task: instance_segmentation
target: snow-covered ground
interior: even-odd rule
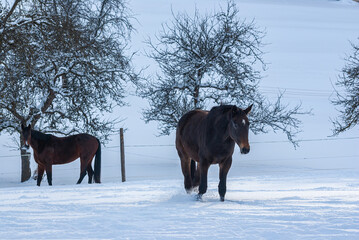
[[[57,186],[51,187],[0,188],[0,223],[1,227],[0,239],[22,238],[27,239],[309,239],[357,239],[359,235],[359,186],[357,178],[346,178],[338,182],[336,178],[316,178],[314,183],[312,179],[297,177],[241,177],[231,178],[228,185],[229,190],[226,202],[220,202],[218,197],[216,183],[211,180],[209,190],[201,202],[195,201],[195,195],[187,195],[182,189],[180,180],[138,181],[123,183],[108,183],[100,185]]]
[[[82,185],[74,185],[79,176],[79,162],[53,167],[53,186],[49,187],[45,180],[40,188],[35,187],[35,181],[20,184],[20,160],[16,152],[3,145],[13,145],[9,136],[0,136],[0,239],[186,239],[359,239],[359,135],[357,127],[335,138],[328,138],[331,133],[330,117],[335,117],[337,113],[329,100],[336,77],[344,64],[344,57],[352,51],[349,41],[356,42],[359,36],[359,4],[349,0],[236,0],[242,16],[256,21],[257,25],[266,29],[265,61],[269,64],[260,87],[272,101],[279,89],[286,90],[284,100],[289,104],[302,103],[304,109],[313,109],[313,115],[302,117],[303,126],[298,138],[303,140],[295,150],[282,133],[250,135],[251,151],[247,156],[240,155],[237,150],[234,154],[234,162],[229,173],[226,200],[220,203],[217,191],[218,177],[218,166],[211,166],[209,174],[209,189],[202,202],[195,201],[195,195],[187,195],[184,190],[179,162],[174,145],[174,135],[157,137],[156,123],[145,124],[141,118],[141,109],[147,106],[147,102],[133,96],[127,98],[131,106],[119,110],[114,114],[124,118],[126,154],[126,183],[120,183],[119,137],[115,137],[103,150],[102,185],[88,185],[86,177]],[[159,0],[153,1],[133,0],[129,3],[138,22],[134,22],[137,32],[133,35],[132,47],[143,52],[146,48],[143,40],[159,31],[162,23],[171,19],[171,10],[194,12],[195,6],[202,12],[211,11],[226,1],[214,0]],[[141,54],[134,57],[137,67],[148,66],[146,73],[153,74],[157,69],[156,64]]]

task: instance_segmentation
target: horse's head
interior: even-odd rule
[[[24,146],[28,149],[29,149],[29,144],[31,140],[31,127],[30,123],[27,127],[22,124],[21,125]]]
[[[237,143],[240,148],[242,154],[246,154],[250,151],[250,147],[248,139],[249,125],[249,121],[247,116],[250,112],[252,108],[252,105],[247,108],[248,109],[243,110],[235,106],[233,106],[230,113],[229,132],[229,136]]]

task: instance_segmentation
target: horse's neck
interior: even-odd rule
[[[34,139],[31,137],[30,146],[34,149],[32,150],[37,151],[38,149],[38,141]]]
[[[38,131],[34,130],[31,130],[31,140],[30,144],[33,149],[37,151],[39,147],[39,135],[43,134],[42,133]]]
[[[207,121],[206,127],[207,129],[207,135],[206,137],[210,139],[215,139],[220,142],[225,143],[231,140],[228,130],[228,120],[223,117],[223,119],[220,119],[216,121],[215,120]]]

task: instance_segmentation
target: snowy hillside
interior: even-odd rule
[[[130,106],[119,109],[115,115],[124,118],[123,126],[128,129],[125,133],[127,183],[120,183],[119,147],[119,137],[115,137],[103,150],[102,184],[88,186],[86,177],[81,185],[74,185],[79,176],[79,161],[53,168],[53,187],[48,187],[45,180],[39,189],[33,180],[20,184],[20,159],[17,152],[8,147],[14,144],[9,136],[0,135],[0,239],[31,239],[35,238],[54,239],[359,239],[359,133],[357,127],[335,138],[327,137],[332,135],[330,118],[337,117],[337,112],[329,100],[333,92],[333,86],[339,72],[344,65],[344,58],[351,53],[350,41],[359,41],[359,3],[349,0],[236,0],[243,18],[255,19],[257,25],[266,30],[264,59],[268,64],[268,70],[264,72],[260,88],[269,99],[274,99],[279,91],[284,91],[285,103],[294,105],[301,102],[304,109],[312,109],[313,115],[300,118],[303,122],[302,131],[297,137],[301,140],[299,148],[295,149],[280,132],[257,135],[250,134],[251,153],[241,156],[237,148],[233,156],[234,161],[229,173],[227,187],[227,201],[221,203],[217,192],[218,176],[218,166],[211,166],[209,174],[209,188],[201,203],[196,201],[194,195],[187,195],[183,188],[183,181],[178,158],[174,145],[174,134],[159,138],[156,123],[145,124],[141,117],[141,111],[147,105],[146,101],[134,96],[127,97]],[[140,52],[133,58],[137,67],[148,66],[145,73],[153,75],[158,71],[156,64],[143,54],[147,47],[143,41],[161,30],[161,23],[171,20],[171,11],[193,13],[196,6],[201,12],[212,11],[226,2],[218,0],[158,0],[154,1],[132,0],[129,4],[137,20],[134,24],[137,31],[132,38],[132,48]]]

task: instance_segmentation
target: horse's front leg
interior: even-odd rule
[[[51,187],[52,185],[52,164],[50,163],[46,163],[46,172],[48,183]]]
[[[220,170],[219,175],[220,181],[218,187],[218,191],[220,196],[220,200],[223,201],[226,193],[226,183],[227,175],[232,163],[232,157],[229,157],[223,162],[219,164]]]
[[[206,193],[207,189],[207,180],[208,170],[210,165],[206,159],[202,158],[201,160],[200,158],[200,165],[199,163],[200,171],[200,182],[199,187],[198,200],[201,200],[204,193]]]

